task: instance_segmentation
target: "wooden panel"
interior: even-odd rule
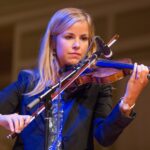
[[[107,18],[105,16],[103,17],[99,16],[101,17],[97,16],[94,18],[95,30],[96,35],[102,36],[100,37],[105,40],[106,40],[107,36],[107,32],[108,26]]]
[[[122,36],[120,37],[126,38],[140,36],[145,34],[150,33],[150,23],[149,18],[150,20],[150,7],[146,7],[148,8],[137,9],[139,10],[134,10],[117,14],[116,16],[115,29],[116,32]]]
[[[13,26],[11,25],[6,25],[8,26],[4,26],[0,28],[0,88],[2,88],[6,86],[10,81],[11,77],[11,69],[12,65],[11,67],[12,57],[12,51],[13,35]]]
[[[39,28],[38,30],[32,31],[28,31],[22,34],[21,39],[21,43],[20,41],[21,48],[19,54],[20,52],[19,56],[20,54],[19,59],[21,60],[36,59],[38,55],[40,45],[41,39],[42,41],[42,37],[44,33],[43,31],[42,33],[42,29],[40,30]]]

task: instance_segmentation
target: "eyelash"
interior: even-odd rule
[[[87,37],[81,37],[80,39],[84,41],[88,41],[90,39]],[[64,38],[68,40],[71,39],[75,38],[72,36],[65,36]]]
[[[70,39],[74,38],[71,36],[65,36],[64,38],[69,40]]]
[[[82,37],[82,40],[87,41],[90,39],[87,37]]]

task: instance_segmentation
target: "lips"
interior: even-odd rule
[[[68,54],[75,58],[77,58],[81,57],[81,54],[79,53],[73,52],[75,53],[70,53]]]
[[[70,53],[68,54],[79,55],[80,56],[82,54],[75,52]]]

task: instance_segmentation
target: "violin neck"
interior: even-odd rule
[[[125,63],[116,61],[108,60],[102,60],[104,59],[100,60],[96,62],[96,66],[101,67],[111,68],[122,69],[128,69],[133,70],[134,66],[133,64]],[[150,67],[148,67],[148,68],[150,72]]]

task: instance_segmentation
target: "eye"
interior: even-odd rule
[[[85,36],[81,37],[81,40],[86,41],[90,40],[89,39],[89,38],[90,37]]]
[[[73,36],[71,35],[65,35],[64,38],[68,40],[71,39],[73,39]]]

